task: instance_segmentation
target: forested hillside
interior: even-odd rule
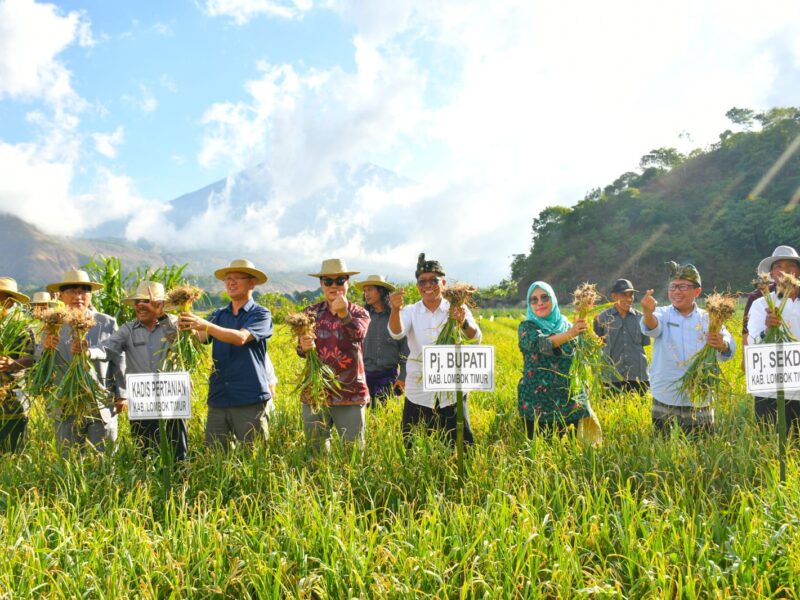
[[[795,207],[800,195],[800,108],[774,108],[762,113],[736,107],[725,114],[733,124],[711,148],[694,150],[686,157],[673,148],[660,148],[643,155],[637,172],[625,172],[607,187],[594,189],[573,207],[549,206],[533,220],[530,252],[514,256],[511,275],[522,295],[531,281],[541,279],[551,282],[564,300],[580,281],[597,282],[605,292],[616,277],[631,278],[639,290],[653,287],[663,296],[667,261],[692,262],[699,267],[706,292],[714,288],[736,291],[750,290],[757,263],[779,244],[800,245],[800,215]]]

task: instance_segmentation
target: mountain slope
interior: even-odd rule
[[[692,262],[700,269],[706,291],[714,289],[749,290],[758,262],[780,244],[800,246],[800,215],[791,202],[800,189],[800,155],[797,142],[800,138],[800,109],[774,109],[756,116],[762,124],[761,131],[723,132],[719,143],[705,151],[696,151],[691,158],[682,157],[672,149],[658,149],[642,157],[642,172],[625,174],[603,189],[594,190],[572,208],[548,207],[533,220],[533,243],[529,253],[515,256],[511,273],[522,295],[532,280],[543,279],[555,284],[562,299],[582,281],[598,282],[605,291],[617,277],[629,277],[640,290],[653,288],[662,293],[667,275],[665,261]]]

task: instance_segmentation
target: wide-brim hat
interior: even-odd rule
[[[356,282],[352,286],[363,292],[364,286],[372,285],[373,286],[383,287],[391,291],[396,290],[395,286],[386,281],[385,276],[375,274],[371,275],[368,275],[366,279],[362,281]]]
[[[335,258],[333,259],[329,259],[323,260],[321,267],[320,272],[311,274],[308,275],[317,278],[328,276],[345,275],[349,276],[361,273],[357,271],[349,271],[345,262],[341,259]]]
[[[134,304],[136,300],[141,300],[161,302],[165,301],[165,291],[162,283],[153,281],[141,281],[138,285],[135,293],[127,298],[123,302],[126,304]]]
[[[33,306],[38,305],[42,305],[53,306],[57,303],[52,298],[49,292],[38,291],[34,293],[29,302],[29,304]]]
[[[254,277],[259,285],[267,282],[268,276],[262,271],[256,268],[252,262],[246,259],[236,259],[231,261],[228,267],[222,268],[215,271],[214,274],[217,279],[224,281],[224,280],[228,273],[233,272],[240,272],[245,273]]]
[[[0,292],[3,292],[18,302],[28,302],[29,297],[23,293],[19,292],[17,282],[13,278],[7,277],[0,277]]]
[[[629,279],[619,278],[621,279],[616,280],[611,289],[611,294],[615,293],[638,292],[633,286]]]
[[[47,291],[52,293],[59,292],[61,287],[73,285],[88,286],[93,292],[104,288],[103,284],[98,283],[91,281],[87,272],[82,270],[74,269],[63,272],[61,281],[49,284],[46,287]]]
[[[757,273],[768,273],[771,269],[774,263],[780,260],[796,260],[800,265],[800,256],[795,249],[789,246],[781,245],[774,250],[771,256],[763,259],[759,264],[757,269]]]

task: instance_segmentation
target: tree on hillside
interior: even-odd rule
[[[530,253],[514,255],[511,267],[511,279],[515,281],[521,298],[531,281],[542,278],[553,284],[560,298],[568,301],[568,292],[583,281],[598,282],[603,290],[617,277],[631,277],[640,290],[652,287],[664,297],[665,261],[672,260],[697,263],[707,289],[749,290],[755,266],[779,244],[800,245],[800,211],[785,212],[800,186],[800,152],[786,152],[800,135],[800,108],[774,108],[759,114],[744,108],[728,110],[728,118],[741,126],[753,121],[763,125],[759,131],[727,132],[716,145],[686,157],[673,148],[658,148],[641,157],[641,172],[625,172],[605,188],[595,188],[571,208],[550,205],[534,218]]]
[[[674,148],[661,148],[652,150],[640,158],[640,167],[644,170],[649,167],[653,167],[657,169],[668,170],[682,163],[685,159],[684,155]]]

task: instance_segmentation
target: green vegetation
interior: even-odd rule
[[[515,256],[511,268],[511,279],[518,284],[518,297],[522,297],[530,282],[539,279],[552,283],[561,300],[582,281],[597,282],[605,293],[617,277],[629,277],[640,290],[653,288],[660,293],[668,276],[663,264],[669,260],[696,263],[703,277],[704,288],[749,292],[757,263],[781,244],[799,245],[800,214],[795,208],[800,195],[800,108],[776,108],[762,113],[734,108],[726,114],[738,130],[721,133],[719,142],[706,149],[698,149],[685,156],[672,148],[654,149],[641,158],[639,172],[626,172],[605,188],[592,190],[572,208],[554,205],[542,210],[533,221],[531,251]]]
[[[751,403],[744,395],[738,357],[723,365],[734,389],[717,404],[717,435],[691,443],[677,433],[665,440],[651,435],[648,399],[633,396],[593,403],[604,428],[604,446],[597,450],[584,449],[571,439],[526,440],[516,411],[516,387],[522,365],[516,342],[517,319],[482,319],[485,343],[495,344],[498,370],[496,394],[474,394],[469,401],[477,443],[468,456],[466,484],[458,488],[455,455],[437,437],[417,436],[412,453],[405,455],[399,431],[401,404],[369,413],[364,452],[336,450],[329,457],[311,458],[305,451],[298,398],[289,393],[302,366],[287,327],[279,326],[269,349],[280,378],[278,412],[271,420],[269,447],[223,455],[202,450],[205,386],[197,381],[194,419],[190,422],[191,461],[166,479],[156,458],[142,460],[129,441],[126,419],[121,420],[121,441],[114,455],[61,458],[52,445],[53,428],[37,404],[25,453],[0,461],[0,540],[5,558],[0,564],[0,597],[257,597],[358,598],[485,597],[797,597],[800,586],[800,488],[796,444],[790,446],[787,484],[779,486],[775,438],[754,426]]]

